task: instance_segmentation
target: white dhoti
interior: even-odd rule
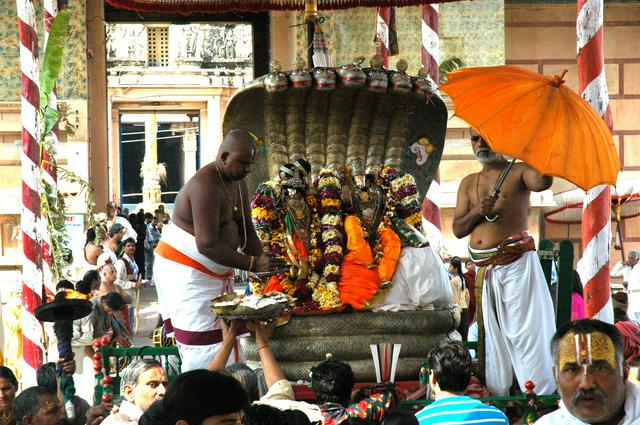
[[[499,396],[508,395],[514,372],[523,393],[525,381],[532,380],[535,384],[535,393],[540,394],[552,394],[556,387],[552,371],[553,364],[549,343],[555,331],[554,312],[552,302],[536,251],[526,251],[519,259],[507,264],[486,266],[482,282],[482,311],[485,339],[485,366],[486,384],[492,393]],[[497,248],[493,250],[476,250],[469,248],[472,258],[497,252]]]
[[[161,240],[155,251],[154,276],[162,317],[165,325],[169,325],[168,332],[172,329],[182,358],[182,372],[207,367],[221,345],[221,332],[220,325],[209,308],[210,300],[222,294],[233,291],[232,279],[233,269],[218,264],[198,252],[194,236],[173,224],[164,226]],[[231,357],[239,360],[237,348]]]
[[[392,285],[387,294],[373,309],[373,311],[395,311],[447,307],[451,305],[453,296],[448,277],[441,259],[430,246],[420,248],[414,247],[403,247],[392,280]]]

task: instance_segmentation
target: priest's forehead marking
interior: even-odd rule
[[[586,367],[597,361],[605,361],[613,367],[617,365],[615,350],[614,344],[610,337],[602,332],[597,331],[592,333],[580,333],[568,332],[560,341],[558,361],[561,370],[567,363]]]

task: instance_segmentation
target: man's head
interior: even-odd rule
[[[114,283],[116,279],[116,271],[114,265],[109,262],[101,266],[100,271],[101,276],[103,281],[107,283]]]
[[[241,425],[241,411],[247,406],[247,397],[241,385],[235,379],[221,372],[199,369],[186,372],[178,376],[170,385],[164,398],[163,405],[164,414],[167,425]]]
[[[559,393],[565,405],[571,414],[580,420],[588,423],[603,422],[615,417],[623,407],[625,399],[625,388],[628,372],[623,360],[623,348],[620,335],[615,326],[597,320],[585,319],[568,323],[556,332],[551,341],[551,347],[554,363],[554,373]]]
[[[103,308],[107,314],[112,314],[115,312],[120,310],[124,304],[123,298],[119,293],[115,292],[110,292],[102,296],[100,300]]]
[[[0,366],[0,411],[6,412],[12,408],[15,400],[15,395],[18,388],[18,382],[12,370],[5,366]]]
[[[216,163],[220,172],[230,180],[242,180],[251,172],[251,168],[256,158],[257,148],[255,136],[245,130],[231,130],[225,137],[220,147]]]
[[[328,360],[320,363],[313,368],[311,375],[312,386],[317,400],[320,404],[331,402],[338,403],[344,406],[348,404],[355,381],[354,374],[349,364],[342,362]]]
[[[155,401],[163,398],[168,384],[167,376],[161,364],[156,359],[143,358],[133,362],[125,368],[121,375],[120,392],[125,398],[129,402],[134,404],[144,412]]]
[[[640,257],[640,252],[636,250],[630,250],[628,254],[628,262],[631,266],[635,266],[638,262]]]
[[[479,162],[483,165],[490,165],[504,161],[506,160],[503,155],[492,150],[484,139],[473,129],[471,129],[471,141],[473,152]]]
[[[136,241],[132,238],[126,238],[123,243],[124,247],[123,249],[126,254],[132,257],[134,256],[136,248]]]
[[[112,201],[111,201],[107,203],[106,208],[106,214],[109,219],[113,219],[117,214],[119,208],[116,202]]]
[[[85,286],[83,287],[86,288],[87,286],[92,290],[96,290],[100,287],[101,276],[99,271],[95,270],[88,270],[83,276],[82,281]],[[91,291],[87,292],[82,291],[77,288],[75,289],[79,291],[87,294]]]
[[[259,399],[258,377],[256,372],[244,363],[235,363],[225,368],[225,372],[230,375],[240,383],[247,394],[250,403]]]
[[[69,289],[74,289],[74,287],[73,283],[68,280],[64,279],[59,281],[56,285],[56,291],[58,292]]]
[[[125,229],[123,225],[118,223],[114,223],[108,230],[108,234],[110,238],[114,238],[118,241],[121,241],[125,233]]]
[[[151,223],[154,217],[154,215],[150,213],[145,213],[144,215],[144,219],[146,223]]]
[[[51,392],[56,393],[58,388],[58,383],[56,369],[56,364],[52,362],[48,362],[40,366],[36,371],[36,375],[37,385],[41,387],[49,389]]]
[[[66,417],[61,402],[57,397],[56,393],[47,388],[36,386],[24,390],[15,400],[13,408],[13,415],[17,425],[57,425],[66,423]]]
[[[444,391],[454,393],[463,393],[469,383],[472,373],[472,361],[468,349],[460,341],[443,341],[431,350],[427,357],[427,363],[430,370],[430,378],[437,394],[438,391]]]

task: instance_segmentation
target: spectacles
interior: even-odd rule
[[[471,136],[470,140],[473,142],[476,142],[480,140],[480,136],[478,135],[473,135],[475,136]]]

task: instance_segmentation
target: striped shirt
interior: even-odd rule
[[[454,396],[437,400],[417,413],[416,416],[420,425],[441,424],[457,425],[462,424],[484,424],[509,425],[506,415],[498,409],[492,406],[486,405],[475,399],[465,396]]]

